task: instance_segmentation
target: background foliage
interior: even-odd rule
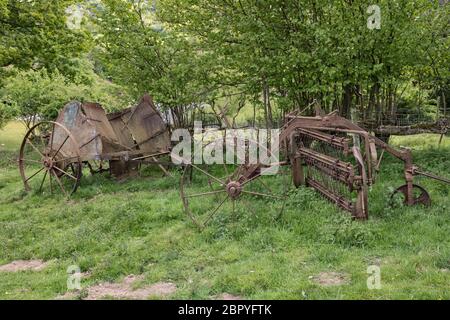
[[[417,0],[381,0],[377,2],[381,12],[381,29],[368,29],[371,12],[367,11],[372,2],[365,0],[323,2],[312,0],[293,1],[283,0],[262,1],[240,0],[170,0],[158,1],[136,0],[106,0],[14,1],[0,0],[0,60],[2,87],[12,82],[19,88],[16,70],[36,72],[43,68],[50,78],[63,76],[65,84],[85,86],[77,89],[59,87],[58,100],[42,109],[54,108],[66,97],[97,98],[98,94],[75,93],[96,90],[95,81],[102,79],[122,88],[123,94],[135,100],[149,91],[162,108],[172,114],[175,126],[189,126],[195,118],[212,119],[225,126],[232,126],[236,120],[262,121],[266,126],[273,126],[288,111],[302,109],[316,98],[327,111],[338,109],[342,116],[373,120],[379,123],[396,116],[397,112],[430,115],[434,118],[448,114],[449,54],[448,20],[449,5],[441,1]],[[12,94],[2,90],[3,110],[9,105],[20,110],[23,102],[11,100]],[[96,80],[80,78],[80,59],[88,63]],[[123,103],[120,97],[109,98],[107,109]],[[0,118],[7,119],[15,112],[7,111]],[[79,18],[79,24],[67,23]],[[53,115],[56,110],[39,115]]]

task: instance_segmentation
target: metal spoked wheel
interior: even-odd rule
[[[247,214],[258,217],[259,213],[271,215],[274,220],[280,217],[284,209],[289,181],[289,177],[285,166],[278,169],[283,172],[273,175],[264,175],[263,173],[266,168],[260,165],[242,165],[229,175],[222,177],[223,170],[218,166],[208,171],[200,166],[191,164],[186,167],[180,182],[180,192],[185,212],[195,225],[202,229],[208,225],[217,215],[233,219],[243,214]],[[190,170],[194,171],[192,181],[190,181]]]
[[[431,198],[427,191],[423,187],[413,184],[413,205],[418,205],[431,206]],[[402,202],[406,205],[408,204],[407,199],[408,185],[403,185],[395,190],[391,196],[390,202],[392,206],[397,203]]]
[[[61,124],[54,122],[46,121],[37,124],[30,129],[26,134],[22,143],[18,160],[20,173],[24,183],[25,190],[30,191],[34,190],[40,193],[53,193],[62,192],[65,196],[69,196],[76,191],[80,183],[82,172],[82,162],[80,156],[80,151],[77,142],[70,132]]]
[[[273,163],[269,165],[257,164],[249,164],[247,153],[243,165],[216,165],[204,166],[193,164],[186,165],[180,183],[180,193],[185,212],[195,225],[202,229],[215,219],[219,219],[235,221],[241,216],[254,217],[258,219],[269,216],[275,220],[280,217],[284,209],[288,190],[290,183],[290,177],[287,163]],[[258,149],[270,154],[268,150],[258,144]]]

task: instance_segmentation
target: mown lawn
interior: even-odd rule
[[[180,173],[174,169],[171,179],[154,173],[123,183],[117,183],[106,176],[84,176],[80,190],[68,201],[62,196],[25,194],[14,159],[22,133],[19,126],[12,125],[13,130],[0,131],[1,156],[0,183],[0,266],[15,260],[41,259],[49,262],[49,267],[39,272],[0,273],[0,299],[53,299],[67,292],[67,268],[72,265],[79,265],[82,272],[90,272],[90,277],[82,281],[83,288],[106,281],[117,282],[131,274],[144,276],[141,286],[163,281],[176,283],[178,290],[169,298],[194,299],[208,299],[224,292],[252,299],[450,299],[450,186],[427,179],[418,179],[418,183],[427,188],[433,199],[433,207],[392,207],[388,205],[389,192],[402,184],[402,165],[389,157],[384,160],[381,177],[370,193],[370,220],[364,223],[350,220],[348,216],[308,189],[291,190],[283,216],[277,221],[273,221],[272,203],[255,199],[256,212],[250,213],[245,206],[238,209],[238,216],[218,215],[203,232],[199,232],[183,213],[178,190]],[[442,147],[438,149],[436,135],[394,139],[393,144],[414,147],[415,162],[436,173],[450,177],[450,138],[446,138]],[[347,276],[348,282],[338,286],[322,286],[313,279],[322,272],[335,272]],[[367,267],[378,264],[381,269],[381,290],[367,289]]]

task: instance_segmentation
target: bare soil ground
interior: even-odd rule
[[[349,276],[345,274],[341,273],[333,272],[323,272],[313,277],[313,281],[323,286],[336,286],[348,284],[349,280]]]
[[[121,299],[144,300],[153,297],[167,297],[176,292],[176,285],[169,282],[162,282],[156,283],[150,286],[146,286],[142,288],[134,289],[133,288],[134,283],[142,279],[138,276],[130,275],[124,279],[121,283],[103,283],[87,288],[88,294],[85,300],[100,300],[106,298]]]
[[[44,269],[47,265],[47,263],[42,261],[43,260],[27,260],[29,261],[21,260],[17,260],[5,265],[0,266],[0,272],[9,272],[30,271],[40,271]]]
[[[216,300],[242,300],[243,298],[239,296],[234,295],[226,293],[224,293],[215,297]]]

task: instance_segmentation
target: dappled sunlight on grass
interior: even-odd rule
[[[25,125],[19,121],[15,121],[7,124],[4,128],[0,129],[0,151],[15,151],[19,150],[20,145],[24,136],[26,132]]]

